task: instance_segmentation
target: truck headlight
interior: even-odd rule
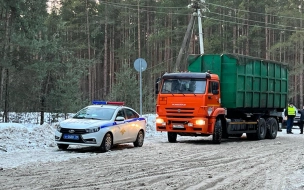
[[[199,120],[196,120],[195,124],[198,125],[205,125],[205,121],[201,119],[197,119]]]
[[[163,126],[166,126],[166,122],[162,119],[161,118],[157,118],[156,120],[156,124],[159,124]]]
[[[165,122],[164,121],[162,118],[157,118],[156,121],[157,124],[161,124]]]
[[[98,132],[100,129],[100,127],[96,127],[92,128],[86,129],[86,133],[91,133]]]

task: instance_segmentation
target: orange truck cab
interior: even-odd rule
[[[164,74],[160,83],[160,91],[158,92],[156,111],[158,115],[156,119],[156,131],[164,131],[168,132],[168,138],[169,142],[175,142],[176,140],[177,134],[185,136],[206,136],[213,135],[215,130],[214,129],[216,122],[217,115],[225,116],[225,109],[220,107],[221,99],[219,78],[217,74],[203,73],[197,73],[186,72],[182,73],[172,73]],[[214,141],[218,141],[220,139],[214,139]]]

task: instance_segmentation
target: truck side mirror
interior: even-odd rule
[[[161,79],[162,78],[157,78],[155,85],[155,94],[158,94],[159,92],[159,83]]]
[[[219,91],[218,90],[214,90],[213,89],[212,94],[217,95],[219,94]]]
[[[216,82],[212,84],[212,94],[216,94],[215,95],[219,94],[219,84]]]
[[[157,83],[155,88],[156,88],[155,90],[155,94],[158,94],[159,92],[158,88],[158,84]]]

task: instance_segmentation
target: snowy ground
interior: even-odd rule
[[[161,190],[186,189],[192,190],[201,189],[272,189],[276,190],[281,189],[287,190],[298,189],[304,189],[304,135],[300,135],[298,127],[294,127],[292,135],[287,135],[285,130],[278,133],[278,137],[274,140],[248,141],[245,135],[241,138],[223,140],[222,144],[216,145],[210,143],[211,137],[178,137],[178,143],[168,143],[166,133],[155,132],[154,115],[147,115],[148,122],[147,133],[144,146],[140,148],[134,148],[132,144],[123,144],[116,147],[111,151],[106,153],[101,153],[92,148],[72,147],[67,151],[59,151],[54,141],[54,124],[39,125],[29,122],[25,124],[10,123],[6,124],[0,122],[0,189],[88,189],[157,189]]]

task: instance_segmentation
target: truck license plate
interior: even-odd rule
[[[182,125],[173,125],[173,128],[184,128],[184,126]]]

